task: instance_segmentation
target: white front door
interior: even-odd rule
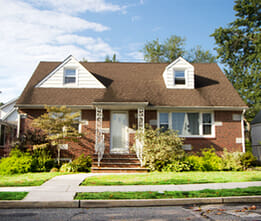
[[[111,153],[127,153],[129,152],[128,147],[128,142],[129,144],[128,137],[128,112],[112,112],[111,117]]]

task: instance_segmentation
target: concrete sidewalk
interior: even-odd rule
[[[104,174],[87,173],[85,174],[77,174],[57,176],[46,182],[42,186],[28,187],[1,187],[0,191],[16,191],[20,192],[22,191],[29,192],[28,195],[21,201],[50,201],[72,201],[76,192],[101,192],[110,191],[114,192],[119,191],[123,192],[142,191],[161,191],[159,192],[168,191],[187,191],[207,189],[223,189],[240,188],[244,188],[252,186],[261,186],[261,181],[253,182],[224,183],[198,184],[172,185],[142,185],[120,186],[79,186],[84,179],[91,176],[95,176],[108,175],[108,173]]]

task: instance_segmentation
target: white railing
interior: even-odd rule
[[[100,163],[103,157],[105,148],[104,137],[103,133],[102,136],[98,139],[96,144],[95,147],[95,151],[98,157],[98,168],[100,165]]]
[[[142,156],[143,150],[143,143],[144,142],[140,141],[140,139],[136,139],[135,148],[136,154],[138,159],[139,159],[141,167],[142,165],[143,167],[143,160]]]
[[[145,112],[144,108],[138,108],[138,138],[136,138],[135,149],[137,157],[139,160],[141,164],[142,167],[143,165],[143,160],[142,156],[144,143],[143,142],[143,136],[145,120]]]
[[[95,148],[95,152],[98,156],[98,166],[100,166],[100,162],[102,159],[104,154],[105,146],[104,140],[104,136],[102,132],[102,125],[103,111],[101,107],[96,107],[96,137]]]

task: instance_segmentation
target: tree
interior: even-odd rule
[[[251,121],[256,114],[261,108],[261,27],[261,2],[257,0],[236,0],[235,3],[234,8],[237,18],[226,27],[225,28],[219,27],[212,35],[215,39],[217,47],[216,50],[218,54],[218,57],[223,64],[225,64],[225,73],[228,78],[246,103],[248,104],[249,108],[246,113],[246,120]]]
[[[80,112],[73,113],[71,109],[67,108],[64,106],[59,107],[53,106],[46,106],[46,113],[37,118],[33,120],[33,126],[42,130],[46,135],[46,139],[52,144],[50,145],[56,146],[58,153],[58,165],[60,162],[60,144],[65,144],[69,140],[76,140],[81,135],[78,131],[78,129],[74,126],[79,124],[79,120]],[[38,145],[34,145],[34,148],[43,148],[49,145],[49,143],[45,143]]]
[[[212,63],[216,62],[216,57],[211,54],[209,50],[205,50],[199,45],[198,45],[194,48],[192,48],[188,53],[187,51],[186,60],[187,60],[192,63]]]
[[[169,63],[181,56],[183,57],[190,62],[199,62],[208,63],[215,62],[215,56],[214,56],[207,50],[203,50],[201,46],[198,46],[188,51],[185,50],[185,40],[187,39],[174,35],[170,36],[172,37],[166,39],[163,43],[160,43],[158,39],[146,43],[143,48],[142,51],[144,54],[144,59],[149,62],[161,63],[164,62],[169,62]]]
[[[174,60],[180,56],[183,56],[185,53],[184,47],[185,41],[185,39],[175,35],[173,35],[169,38],[167,38],[163,44],[160,43],[158,39],[148,42],[145,45],[142,50],[144,54],[144,57],[145,61],[159,63],[166,62],[170,62]]]
[[[116,58],[116,54],[113,54],[112,59],[111,59],[109,55],[106,55],[105,60],[105,62],[110,62],[108,63],[113,62],[118,62]]]

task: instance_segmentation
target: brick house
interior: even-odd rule
[[[79,143],[69,143],[63,152],[63,158],[74,158],[83,153],[98,157],[104,167],[118,167],[116,159],[125,163],[125,168],[135,165],[122,159],[134,158],[134,154],[130,147],[135,143],[134,136],[137,128],[143,128],[146,123],[154,127],[170,128],[178,131],[179,135],[185,138],[184,149],[188,151],[198,151],[202,148],[213,146],[218,152],[226,148],[230,151],[244,151],[243,114],[247,107],[233,87],[217,65],[205,63],[191,64],[180,57],[170,64],[162,63],[128,63],[78,62],[72,55],[61,62],[40,62],[16,104],[19,110],[20,118],[18,127],[21,135],[27,129],[31,127],[30,122],[44,112],[44,105],[64,105],[81,112],[79,130],[84,134]]]

